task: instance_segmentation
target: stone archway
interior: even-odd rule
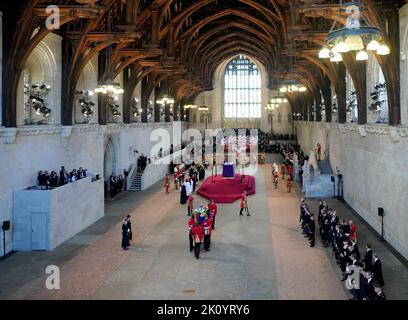
[[[112,173],[116,174],[117,172],[117,152],[115,144],[113,139],[112,136],[108,136],[107,140],[105,144],[104,153],[104,178],[108,183],[109,186],[109,178]]]

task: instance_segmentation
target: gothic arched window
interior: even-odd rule
[[[244,55],[239,55],[227,64],[224,73],[224,118],[261,118],[261,75],[258,66]]]

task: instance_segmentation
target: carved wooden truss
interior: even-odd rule
[[[326,101],[326,120],[331,122],[330,87],[334,87],[338,97],[339,122],[345,122],[345,71],[349,72],[356,88],[359,110],[359,123],[366,123],[366,95],[365,62],[358,62],[351,56],[345,55],[344,62],[336,64],[317,59],[318,53],[331,25],[338,15],[338,2],[327,0],[154,0],[62,0],[58,1],[16,0],[12,4],[2,1],[0,5],[3,12],[4,55],[3,60],[3,123],[8,127],[16,126],[16,100],[19,77],[30,54],[39,42],[51,31],[63,36],[63,53],[62,124],[71,126],[76,85],[84,66],[99,52],[99,78],[103,79],[110,72],[116,75],[123,73],[125,89],[124,104],[124,123],[130,122],[130,108],[131,94],[138,83],[142,81],[142,109],[147,109],[149,96],[154,91],[166,90],[174,96],[183,116],[183,105],[196,97],[200,92],[211,89],[214,71],[220,63],[240,53],[254,57],[264,65],[268,72],[270,86],[276,83],[276,79],[296,79],[309,88],[308,92],[289,97],[295,112],[310,114],[314,99],[319,105],[321,91]],[[387,35],[392,54],[386,57],[376,57],[382,68],[388,85],[390,125],[398,125],[400,120],[399,47],[399,30],[398,9],[405,1],[364,0],[367,9],[366,14],[372,24],[381,28]],[[51,4],[59,6],[61,29],[52,31],[45,27],[47,16],[46,7]],[[101,124],[106,123],[106,107],[101,100],[99,119]],[[107,65],[105,52],[110,43],[114,47],[111,63]],[[289,68],[289,56],[297,62]],[[108,21],[112,21],[112,28],[109,33]],[[318,121],[321,115],[317,109]]]

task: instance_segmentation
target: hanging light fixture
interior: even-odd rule
[[[343,61],[341,54],[349,52],[356,52],[356,58],[359,62],[368,60],[368,56],[367,51],[374,51],[379,55],[390,55],[390,49],[385,42],[381,29],[372,25],[363,13],[366,9],[363,2],[350,2],[345,4],[340,0],[339,7],[339,13],[325,41],[325,44],[319,53],[319,58],[324,59],[330,59],[331,62],[339,62]],[[335,29],[337,23],[343,19],[343,13],[348,14],[345,25],[337,29]],[[360,24],[364,21],[364,25]]]
[[[369,51],[376,51],[380,48],[380,44],[377,40],[373,39],[369,44],[368,42],[367,49]]]
[[[380,55],[388,55],[390,54],[390,50],[388,46],[386,45],[380,45],[380,46],[377,51],[377,54]]]
[[[184,109],[195,109],[198,107],[194,104],[186,104],[185,106],[184,104]]]
[[[335,51],[339,53],[346,53],[350,51],[351,50],[351,46],[349,44],[348,39],[349,39],[348,37],[346,41],[342,40],[335,45],[333,49]]]
[[[208,107],[204,105],[203,105],[199,107],[198,110],[204,112],[208,112],[209,111],[209,107]]]
[[[361,51],[359,51],[356,56],[356,60],[359,61],[367,61],[369,57],[368,56],[367,52],[363,50]]]
[[[364,44],[361,36],[359,35],[351,35],[346,38],[346,43],[349,49],[349,51],[354,51],[363,50],[364,48]],[[342,53],[344,53],[338,50],[337,52]]]
[[[333,55],[330,59],[331,62],[339,62],[343,61],[342,57],[340,53],[337,53]]]
[[[331,51],[328,47],[324,47],[320,50],[319,54],[319,58],[324,59],[330,58]]]
[[[272,98],[270,101],[271,104],[279,105],[281,104],[288,103],[288,100],[284,97],[274,97],[276,98]]]
[[[114,81],[114,75],[111,69],[112,53],[113,49],[112,48],[112,41],[110,41],[108,46],[107,55],[107,61],[106,65],[109,69],[107,75],[104,80],[105,81],[100,82],[94,90],[95,93],[100,93],[112,96],[116,96],[125,92],[121,87],[119,83]],[[109,15],[107,19],[108,33],[110,35],[112,34],[111,25],[111,11],[109,11]]]
[[[156,103],[161,105],[164,106],[167,104],[174,104],[175,102],[173,98],[168,96],[166,93],[163,97],[157,100],[156,99]]]
[[[280,91],[282,93],[291,93],[302,92],[306,92],[307,90],[307,88],[306,87],[302,85],[297,83],[292,82],[285,85],[281,86]]]

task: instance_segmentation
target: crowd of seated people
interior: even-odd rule
[[[39,171],[37,179],[39,185],[41,189],[46,190],[52,189],[84,178],[87,176],[87,169],[83,169],[81,166],[78,170],[74,168],[69,174],[63,165],[58,175],[56,171],[51,171],[51,174],[47,171]]]
[[[382,290],[383,286],[385,285],[382,270],[381,262],[377,254],[372,251],[370,243],[365,245],[365,253],[363,257],[360,255],[360,251],[357,244],[357,229],[352,220],[343,220],[338,217],[336,211],[329,208],[325,201],[319,200],[319,206],[318,223],[320,236],[322,244],[325,248],[330,247],[343,276],[342,281],[347,281],[347,287],[351,292],[353,296],[352,300],[385,300],[385,295]],[[303,233],[309,239],[310,247],[315,247],[315,219],[306,202],[302,199],[300,210],[300,221]]]

